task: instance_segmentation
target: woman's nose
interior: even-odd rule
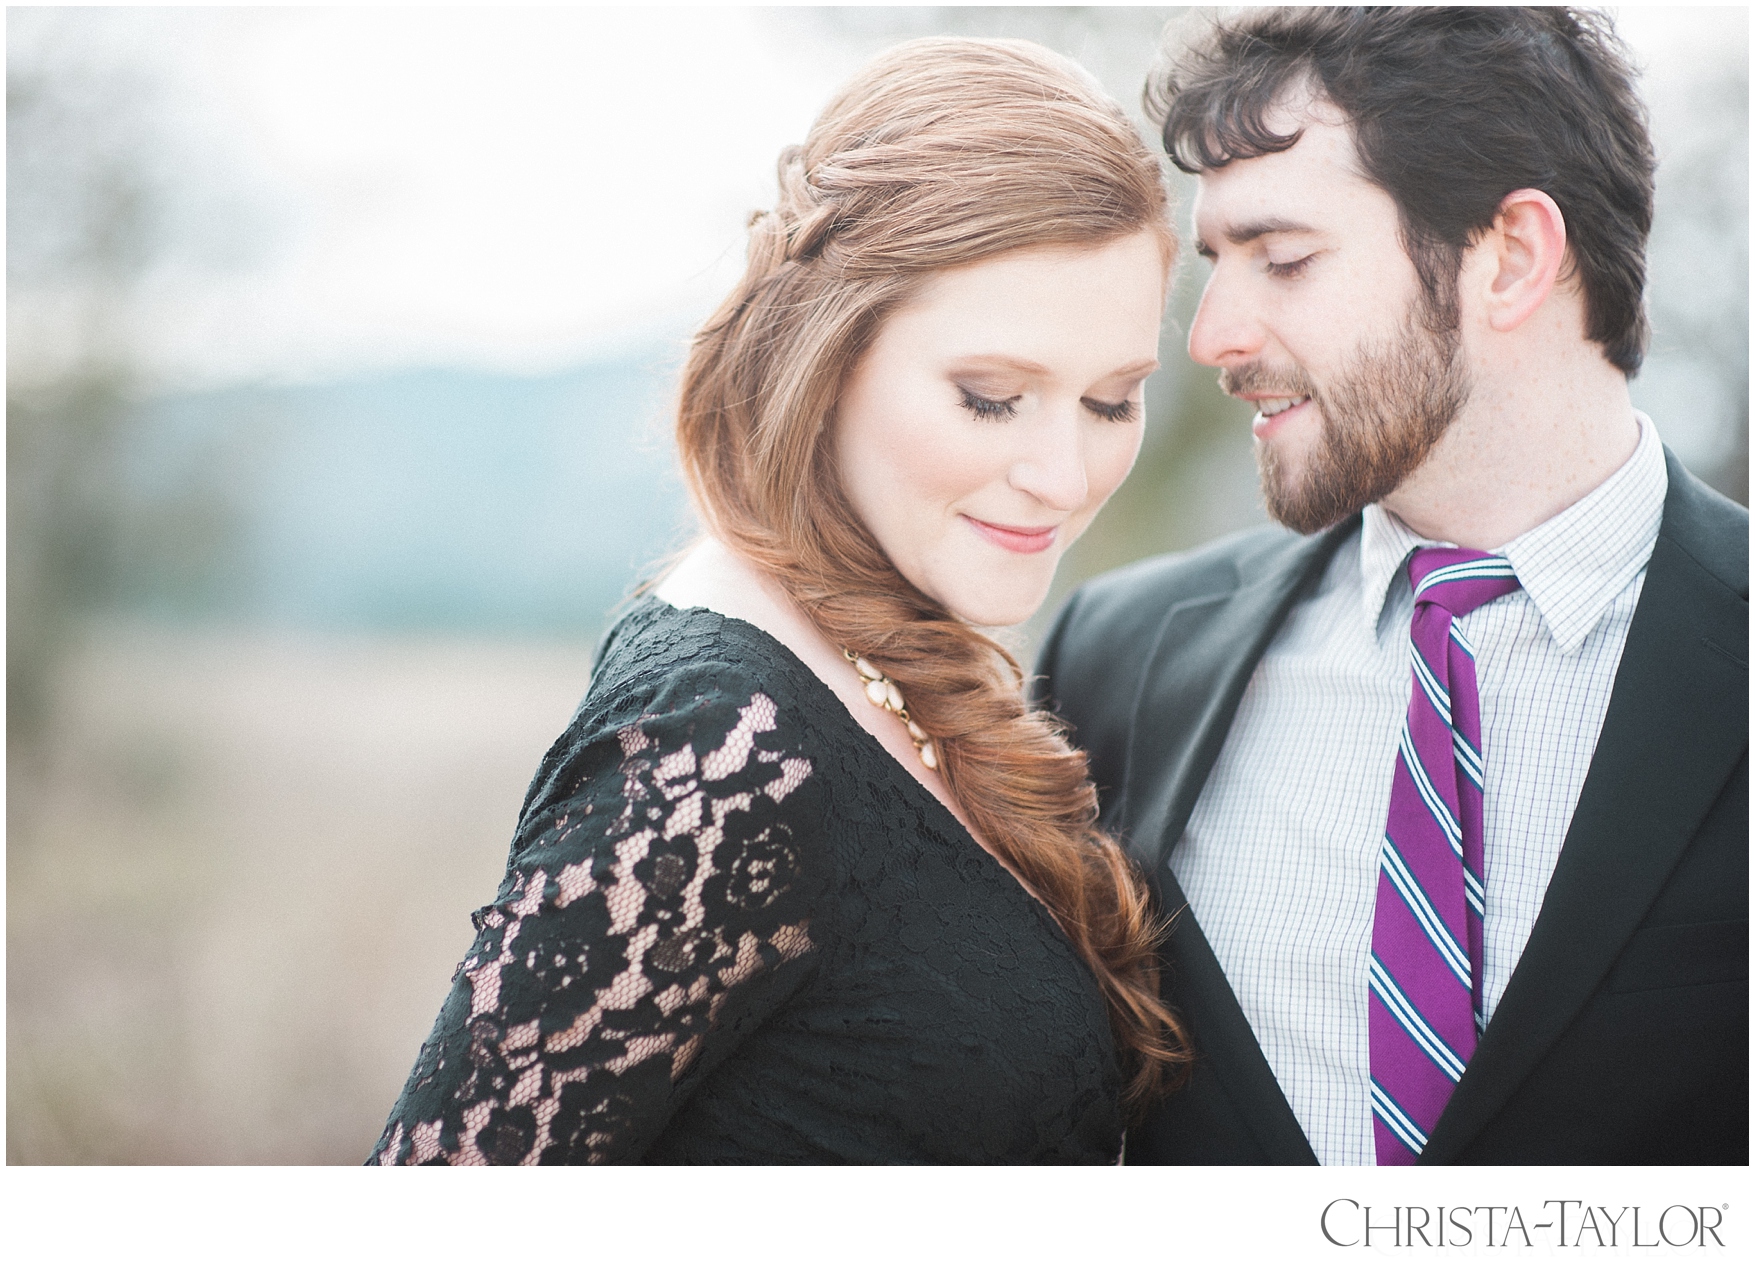
[[[1083,508],[1089,496],[1089,482],[1079,420],[1073,411],[1069,416],[1058,417],[1035,433],[1010,470],[1010,484],[1055,510],[1070,513]]]

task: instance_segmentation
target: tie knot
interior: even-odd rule
[[[1433,603],[1459,618],[1486,603],[1517,590],[1520,584],[1509,561],[1503,557],[1480,551],[1445,547],[1427,547],[1414,550],[1409,562],[1409,577],[1416,603]]]

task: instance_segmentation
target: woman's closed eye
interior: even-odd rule
[[[995,399],[981,396],[964,387],[959,387],[963,407],[969,410],[975,417],[983,419],[1009,419],[1017,414],[1017,402],[1022,399],[1020,395],[1004,399]]]
[[[1083,397],[1080,403],[1090,412],[1107,421],[1114,422],[1132,422],[1138,413],[1138,408],[1135,402],[1130,399],[1112,403]]]

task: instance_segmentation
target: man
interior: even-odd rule
[[[1297,536],[1272,527],[1118,571],[1082,588],[1055,621],[1040,662],[1044,696],[1089,753],[1107,824],[1135,853],[1172,923],[1165,993],[1187,1022],[1197,1057],[1188,1080],[1130,1133],[1128,1161],[1179,1163],[1737,1163],[1747,1161],[1747,513],[1686,473],[1627,396],[1647,338],[1642,296],[1654,160],[1626,57],[1604,17],[1561,9],[1261,10],[1224,21],[1151,85],[1173,160],[1199,176],[1195,247],[1213,266],[1188,342],[1229,393],[1251,402],[1266,505]]]

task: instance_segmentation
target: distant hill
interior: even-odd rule
[[[680,353],[673,344],[544,376],[522,377],[451,369],[404,372],[311,386],[250,387],[158,398],[140,405],[129,422],[124,486],[135,549],[115,588],[126,607],[163,616],[344,629],[426,630],[592,639],[641,571],[687,540],[693,523],[671,453],[670,404]],[[1245,408],[1218,395],[1208,372],[1188,365],[1173,325],[1165,340],[1166,370],[1151,393],[1147,442],[1132,478],[1063,565],[1050,604],[1091,573],[1262,521]],[[1685,463],[1739,501],[1747,498],[1746,403],[1719,400],[1715,379],[1697,364],[1657,349],[1632,393]]]
[[[141,405],[131,422],[127,485],[141,506],[158,507],[158,533],[126,586],[136,606],[170,615],[220,617],[298,626],[415,629],[591,636],[643,567],[685,540],[691,519],[671,455],[668,415],[676,358],[669,348],[541,377],[517,377],[453,370],[407,372],[316,386],[242,388],[162,398]]]

